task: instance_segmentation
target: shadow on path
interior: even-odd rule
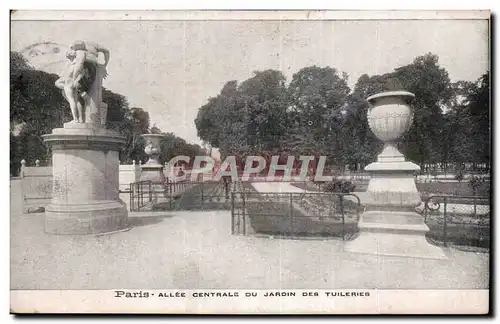
[[[135,217],[133,216],[128,218],[127,222],[130,227],[139,227],[144,226],[153,225],[161,223],[164,219],[171,218],[174,216],[170,215],[159,215],[161,216],[157,216]]]

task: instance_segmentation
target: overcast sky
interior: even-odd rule
[[[448,70],[451,80],[475,80],[487,71],[489,59],[488,44],[488,24],[486,20],[411,20],[317,21],[13,21],[11,28],[11,49],[23,52],[35,67],[60,74],[67,44],[78,39],[94,41],[108,48],[112,54],[108,68],[109,76],[104,82],[105,87],[127,97],[132,107],[142,107],[150,113],[151,124],[156,124],[161,130],[174,133],[190,142],[199,142],[194,124],[198,108],[205,103],[209,97],[217,95],[224,83],[230,80],[242,81],[251,76],[254,70],[277,69],[283,71],[290,82],[293,73],[306,66],[330,66],[348,74],[351,89],[361,74],[366,73],[370,75],[389,72],[399,66],[411,63],[416,56],[431,52],[438,55],[440,64]],[[52,42],[59,45],[42,45],[28,48],[38,42]]]

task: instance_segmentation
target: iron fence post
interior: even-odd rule
[[[201,189],[201,208],[203,211],[204,203],[204,195],[203,191],[204,191],[203,187],[203,183],[202,181],[200,185]]]
[[[232,231],[233,236],[235,233],[235,222],[234,205],[234,193],[235,192],[231,193],[231,213]]]
[[[243,230],[243,235],[246,235],[246,208],[245,197],[245,193],[243,193],[241,194],[242,200],[242,212]]]
[[[294,220],[293,217],[293,193],[290,193],[290,221],[289,226],[290,226],[289,230],[289,234],[292,235],[293,231]]]
[[[132,182],[130,185],[130,194],[129,198],[130,208],[132,212],[134,209],[133,199],[134,195],[133,192],[134,194],[134,185]]]
[[[140,188],[142,184],[143,183],[139,182],[137,184],[136,193],[136,197],[135,199],[136,205],[135,207],[137,211],[139,210],[140,206],[140,196],[141,188]]]
[[[428,222],[427,221],[428,206],[429,200],[430,202],[430,197],[428,197],[424,202],[424,223]]]
[[[172,209],[173,199],[173,188],[175,185],[176,184],[170,181],[168,183],[168,199],[169,209]]]
[[[228,199],[229,197],[229,189],[230,187],[229,182],[224,182],[225,198]]]
[[[476,193],[476,189],[473,189],[473,193],[474,199],[473,197],[474,213],[474,217],[477,217],[477,208]]]
[[[340,205],[342,220],[342,239],[345,240],[345,225],[344,210],[343,195],[341,194],[339,195],[340,199]]]
[[[141,183],[140,188],[140,203],[138,207],[139,211],[140,209],[143,205],[143,185],[145,184]]]
[[[444,200],[444,206],[443,219],[444,217],[443,224],[443,234],[444,246],[447,246],[447,198],[445,195]]]
[[[133,197],[134,210],[137,210],[139,202],[138,200],[139,198],[139,191],[138,184],[135,184],[134,187],[134,199]]]
[[[153,200],[153,190],[152,183],[150,182],[148,183],[149,195],[149,199],[148,203],[151,203]]]

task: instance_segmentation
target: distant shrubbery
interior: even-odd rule
[[[356,187],[351,181],[345,180],[334,179],[333,181],[329,183],[324,187],[324,191],[326,192],[345,193],[349,193],[354,191]]]

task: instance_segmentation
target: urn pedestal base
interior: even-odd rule
[[[344,251],[348,252],[403,257],[434,259],[447,259],[443,251],[439,248],[430,244],[426,241],[425,234],[417,235],[405,233],[398,234],[387,232],[373,232],[363,231],[358,238],[351,242],[347,243]]]
[[[149,160],[143,165],[141,165],[141,172],[140,181],[152,181],[151,192],[146,193],[152,197],[152,200],[149,207],[152,207],[158,203],[165,202],[167,199],[167,189],[164,171],[164,166],[159,161],[159,155],[162,139],[164,139],[164,134],[148,134],[150,133],[140,135],[146,140],[145,153],[149,156]],[[150,190],[148,185],[146,190]]]
[[[447,258],[442,249],[427,242],[425,235],[429,229],[419,214],[415,212],[393,211],[366,211],[361,216],[358,226],[360,232],[358,237],[351,242],[346,243],[345,250],[347,252],[406,257],[437,259],[445,259]]]
[[[45,219],[45,232],[55,234],[100,234],[116,232],[128,228],[127,220],[128,214],[126,205],[119,197],[119,161],[118,152],[125,139],[115,132],[91,124],[77,123],[65,124],[65,128],[54,129],[52,134],[44,135],[44,141],[52,147],[53,191],[51,202],[46,208]]]
[[[344,250],[348,252],[407,257],[438,259],[447,259],[442,249],[427,242],[425,235],[429,230],[422,216],[416,212],[415,208],[422,202],[416,187],[413,175],[413,171],[419,170],[418,165],[410,162],[392,162],[388,163],[376,162],[366,166],[365,170],[373,172],[368,186],[366,199],[362,203],[367,207],[361,216],[358,224],[359,236],[351,242],[347,242]]]

